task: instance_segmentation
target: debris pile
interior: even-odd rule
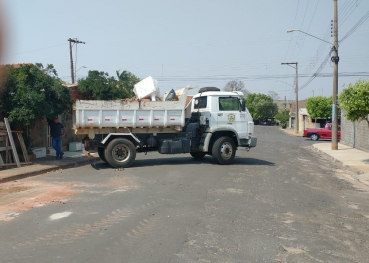
[[[159,89],[157,87],[157,80],[156,80],[150,76],[140,81],[140,82],[134,85],[134,89],[133,90],[135,94],[135,96],[131,98],[122,99],[122,101],[126,102],[141,101],[177,101],[179,100],[179,96],[181,95],[183,91],[181,90],[177,91],[171,90],[170,92],[166,92],[163,97],[161,97]]]

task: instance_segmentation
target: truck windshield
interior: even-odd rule
[[[219,100],[219,110],[222,111],[241,111],[242,107],[238,98],[236,97],[220,97]]]
[[[199,109],[208,107],[207,106],[207,96],[203,96],[205,97],[199,97],[195,99],[194,104],[194,109]]]

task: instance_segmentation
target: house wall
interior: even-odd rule
[[[36,121],[35,125],[30,134],[32,139],[31,143],[32,147],[49,147],[52,145],[48,145],[48,125],[43,124],[41,121]],[[72,115],[70,114],[63,114],[61,115],[60,116],[60,123],[62,123],[66,129],[66,136],[63,138],[62,143],[63,146],[67,146],[70,142],[81,142],[84,136],[80,135],[76,135],[74,134],[73,125]]]
[[[343,116],[341,118],[341,143],[342,143],[348,146],[369,152],[369,127],[367,122],[366,121],[356,122],[352,122],[348,120]]]

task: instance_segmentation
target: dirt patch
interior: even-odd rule
[[[123,176],[109,178],[109,180],[101,183],[91,183],[71,181],[69,182],[47,182],[40,180],[27,179],[0,184],[0,221],[8,221],[14,219],[22,212],[51,203],[63,203],[70,201],[69,197],[86,192],[87,193],[98,193],[102,195],[94,195],[99,199],[103,196],[109,195],[118,192],[122,192],[140,188],[140,185],[134,177],[128,176]],[[85,201],[90,201],[92,200],[80,197],[82,199],[75,199],[76,202]]]
[[[21,212],[26,211],[35,207],[39,207],[49,203],[56,203],[54,202],[64,203],[67,199],[67,197],[77,194],[79,192],[72,189],[73,185],[72,183],[62,183],[54,184],[41,181],[31,180],[24,180],[22,181],[18,181],[0,184],[0,221],[8,221],[16,217]]]

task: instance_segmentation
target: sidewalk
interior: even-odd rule
[[[12,168],[4,169],[0,169],[0,183],[17,180],[20,179],[45,173],[53,171],[75,167],[87,164],[97,160],[98,157],[97,153],[92,153],[92,158],[84,155],[81,150],[76,152],[65,152],[63,160],[56,160],[54,155],[46,155],[46,157],[38,158],[33,161],[31,165],[23,165],[20,167],[12,166]]]
[[[317,143],[312,145],[314,149],[318,151],[327,155],[335,161],[340,163],[344,166],[349,168],[357,173],[354,179],[355,179],[369,186],[369,152],[362,151],[345,145],[338,142],[338,150],[331,150],[331,143],[332,142],[328,141],[323,143]],[[290,135],[297,136],[302,136],[302,132],[297,133],[292,129],[281,129]]]

